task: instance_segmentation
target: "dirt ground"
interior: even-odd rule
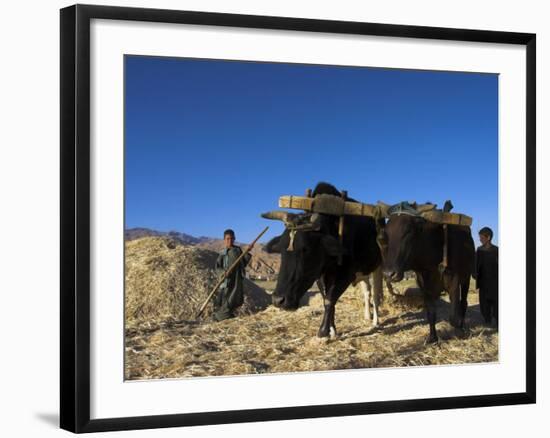
[[[308,303],[292,313],[269,306],[258,313],[220,322],[205,320],[169,320],[126,329],[125,377],[130,380],[293,372],[360,368],[416,366],[491,362],[498,361],[498,332],[496,327],[483,325],[476,292],[470,290],[465,333],[457,334],[447,321],[449,306],[445,296],[438,305],[438,332],[440,339],[439,344],[425,345],[428,329],[423,310],[415,300],[395,299],[385,291],[385,299],[381,308],[380,325],[375,328],[364,317],[363,295],[358,288],[350,287],[339,300],[336,307],[336,324],[338,335],[336,339],[322,340],[315,337],[324,313],[320,293],[312,290],[305,299]],[[399,283],[398,288],[402,291],[408,284]]]

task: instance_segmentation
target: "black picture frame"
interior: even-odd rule
[[[61,154],[61,211],[60,366],[60,427],[76,433],[261,421],[343,416],[536,403],[536,288],[535,172],[536,34],[367,23],[199,12],[103,6],[75,5],[60,10],[60,24]],[[526,46],[526,160],[527,166],[526,221],[526,289],[528,293],[526,300],[526,392],[515,393],[374,402],[304,406],[291,406],[280,408],[142,416],[138,417],[90,419],[90,140],[90,23],[91,19],[103,19],[283,30],[446,40],[453,41],[515,44]]]

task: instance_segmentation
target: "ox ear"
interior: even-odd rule
[[[279,253],[281,252],[280,241],[282,236],[277,236],[269,241],[264,247],[263,250],[267,252],[268,253]]]
[[[321,242],[324,249],[325,249],[329,256],[340,256],[344,254],[344,249],[338,239],[330,235],[323,235]]]

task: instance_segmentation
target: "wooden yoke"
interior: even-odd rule
[[[311,189],[306,189],[306,197],[289,195],[279,197],[279,207],[283,208],[298,209],[310,212],[338,216],[338,238],[341,245],[343,245],[343,238],[345,219],[345,215],[362,216],[374,217],[376,214],[380,214],[380,207],[375,205],[346,201],[347,195],[347,190],[342,190],[340,196],[328,194],[321,194],[311,197]],[[343,255],[338,255],[338,264],[342,266],[343,260]]]
[[[464,214],[446,212],[439,210],[433,210],[421,213],[421,216],[427,220],[432,222],[453,225],[472,226],[472,217]]]
[[[346,201],[348,191],[342,190],[340,196],[325,194],[320,194],[312,197],[311,189],[307,189],[305,197],[289,195],[279,197],[279,207],[302,210],[314,213],[319,213],[338,216],[338,236],[340,244],[343,244],[344,221],[346,215],[372,217],[377,221],[381,218],[392,214],[389,210],[399,206],[403,209],[403,204],[407,204],[414,215],[420,216],[429,221],[443,225],[444,239],[444,244],[442,261],[438,267],[442,275],[448,267],[448,225],[471,226],[473,217],[458,213],[451,213],[452,203],[447,201],[443,210],[436,209],[436,205],[430,203],[418,205],[416,203],[401,203],[391,207],[379,201],[377,205]],[[338,264],[341,265],[343,261],[341,254],[338,258]],[[377,223],[377,232],[379,231]]]
[[[279,208],[296,209],[318,213],[328,214],[338,216],[346,215],[361,216],[367,216],[374,217],[376,211],[378,207],[375,205],[346,201],[342,197],[326,194],[322,194],[314,197],[286,195],[279,198]]]
[[[296,209],[317,213],[327,214],[337,216],[351,215],[352,216],[364,216],[376,218],[381,217],[387,217],[387,212],[381,207],[389,207],[379,201],[379,205],[366,204],[358,202],[345,201],[344,197],[327,194],[321,194],[311,198],[309,190],[306,197],[300,196],[286,195],[279,198],[279,208]],[[452,213],[436,209],[434,203],[428,206],[424,205],[419,205],[416,209],[420,216],[431,222],[451,225],[472,226],[472,217],[464,214],[456,213]]]

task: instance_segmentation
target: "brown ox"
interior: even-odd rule
[[[423,292],[425,308],[430,329],[427,343],[438,342],[436,328],[436,302],[442,291],[447,291],[450,298],[451,308],[449,320],[452,326],[458,329],[463,329],[465,315],[467,307],[467,294],[472,273],[475,253],[470,227],[461,225],[445,225],[426,220],[419,211],[406,203],[402,203],[388,209],[388,221],[378,237],[378,241],[382,249],[384,274],[393,281],[401,281],[406,270],[412,270],[416,273],[417,283]],[[445,261],[445,251],[447,256]]]

